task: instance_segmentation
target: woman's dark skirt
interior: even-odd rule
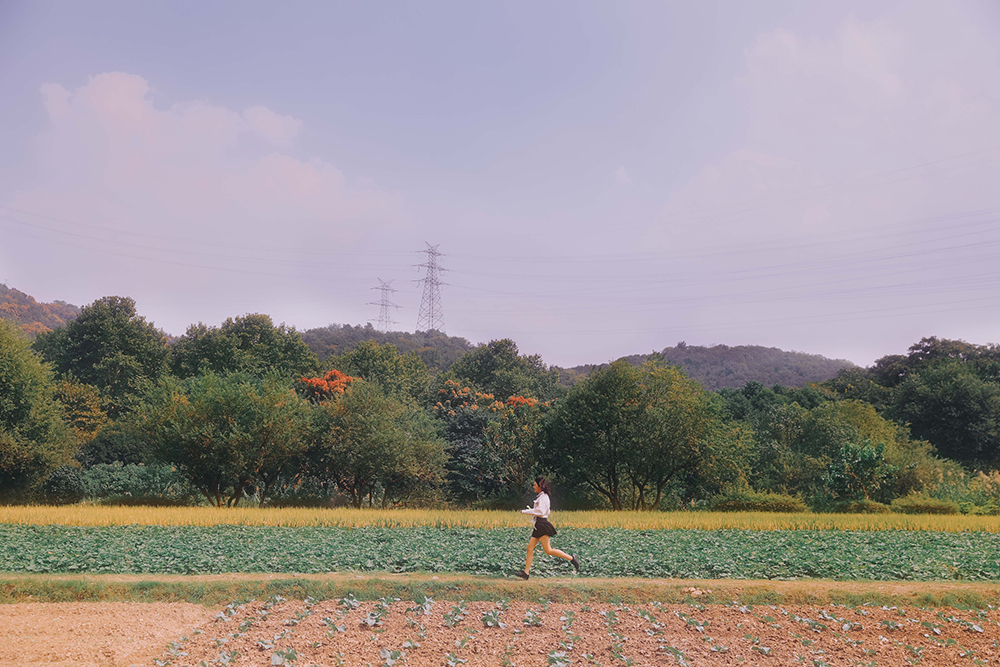
[[[534,528],[532,534],[532,538],[540,538],[544,536],[554,537],[557,533],[556,528],[547,519],[540,517],[535,518]]]

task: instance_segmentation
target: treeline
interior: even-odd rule
[[[218,327],[195,325],[173,343],[137,313],[132,299],[109,296],[81,309],[78,318],[29,342],[13,325],[0,322],[0,492],[9,501],[171,503],[391,506],[447,503],[485,507],[519,507],[536,473],[552,477],[560,507],[657,510],[690,507],[880,511],[1000,513],[1000,351],[995,347],[924,338],[905,355],[886,357],[869,369],[849,368],[825,382],[797,389],[751,381],[739,388],[708,391],[678,367],[655,357],[638,366],[623,359],[595,370],[568,389],[538,355],[522,355],[511,339],[468,348],[443,370],[426,362],[418,339],[408,351],[377,337],[338,343],[322,361],[297,332],[258,314],[228,319]],[[360,338],[364,328],[335,327],[331,332]]]
[[[623,358],[637,367],[649,361],[657,361],[681,367],[689,377],[697,381],[705,388],[713,391],[726,388],[739,388],[751,381],[760,382],[767,386],[780,385],[788,387],[803,387],[810,384],[823,382],[835,377],[841,370],[855,367],[852,362],[840,359],[830,359],[821,355],[793,352],[759,346],[694,346],[682,342],[649,355],[631,355]],[[597,365],[582,365],[563,371],[564,382],[570,384],[589,374]]]

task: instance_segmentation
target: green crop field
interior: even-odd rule
[[[474,575],[505,576],[523,565],[527,529],[409,528],[290,528],[251,526],[128,526],[82,527],[13,525],[0,525],[0,571],[12,573],[187,573],[457,572]],[[563,528],[553,542],[568,552],[580,554],[584,564],[583,576],[706,579],[783,579],[820,578],[837,580],[922,581],[949,580],[1000,581],[1000,534],[915,531],[882,531],[616,530]],[[572,571],[567,562],[546,556],[537,549],[534,576],[566,576]]]

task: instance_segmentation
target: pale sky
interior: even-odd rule
[[[377,323],[378,278],[394,281],[398,330],[417,326],[424,242],[442,251],[444,330],[475,343],[508,336],[552,365],[595,363],[675,345],[752,344],[815,353],[866,365],[930,335],[1000,344],[1000,4],[993,2],[411,2],[5,2],[0,16],[0,280],[37,298],[85,305],[104,295],[131,295],[143,316],[176,336],[189,326],[260,311],[301,330],[336,323]]]

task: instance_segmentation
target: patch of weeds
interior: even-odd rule
[[[290,647],[283,650],[277,650],[272,654],[270,664],[274,666],[288,667],[297,660],[298,657],[295,649]]]
[[[446,667],[459,667],[457,666],[468,662],[468,660],[458,657],[453,651],[448,653],[445,657],[445,663]]]
[[[689,661],[686,655],[679,649],[672,646],[667,645],[659,647],[674,657],[676,664],[682,667],[689,667],[691,663]]]
[[[483,612],[481,620],[484,627],[490,628],[495,627],[502,629],[506,629],[506,624],[501,621],[502,610],[492,610]]]
[[[529,608],[524,615],[523,624],[530,627],[538,627],[543,625],[540,614]]]
[[[465,601],[460,601],[446,613],[445,613],[443,618],[444,622],[447,627],[453,627],[464,619],[467,609]]]
[[[434,603],[433,599],[429,596],[423,595],[420,600],[414,600],[417,606],[406,608],[406,613],[415,612],[421,615],[431,615]]]
[[[392,667],[397,662],[405,662],[405,652],[400,650],[380,649],[380,656],[383,661],[383,667]]]
[[[547,664],[553,667],[568,667],[572,664],[572,660],[565,651],[561,651],[553,650],[547,654]]]

